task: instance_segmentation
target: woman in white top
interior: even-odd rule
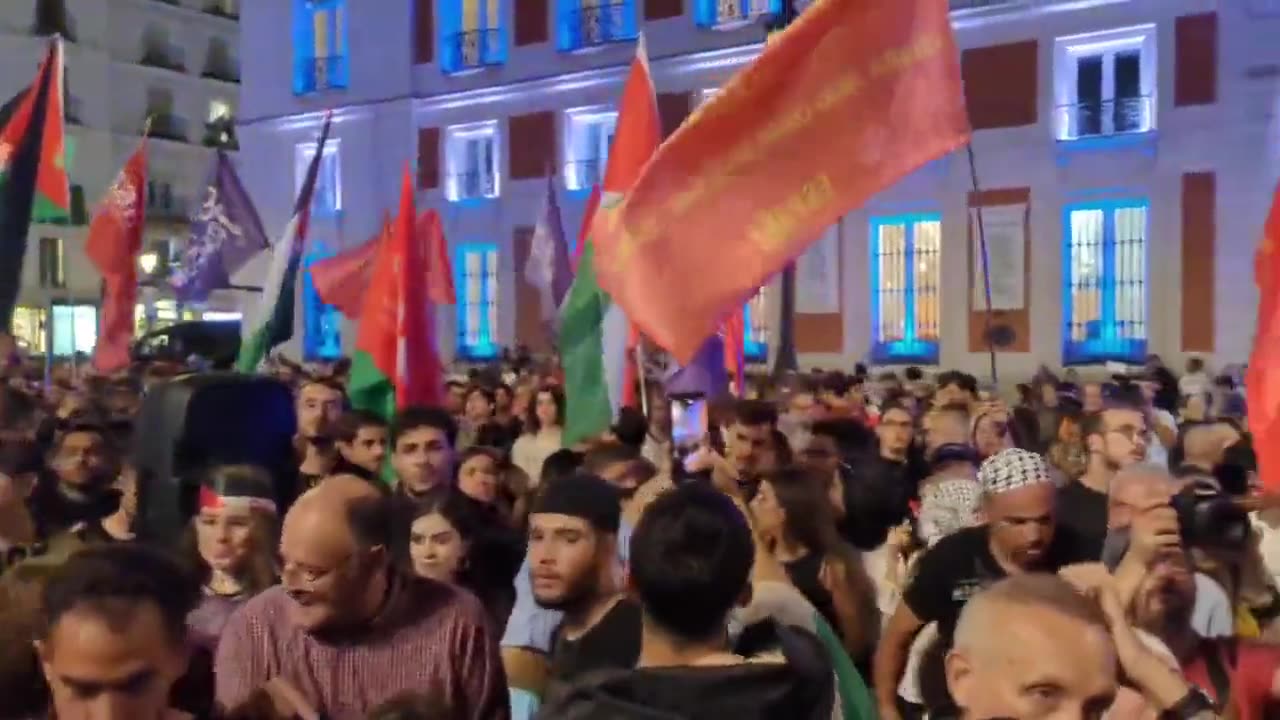
[[[516,440],[512,448],[512,463],[525,472],[534,488],[538,484],[543,464],[548,456],[561,449],[561,437],[565,402],[563,392],[558,386],[546,385],[538,389],[526,418],[523,434]]]

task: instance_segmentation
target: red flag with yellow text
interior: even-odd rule
[[[825,0],[814,4],[707,103],[700,107],[656,153],[633,188],[621,199],[607,191],[591,228],[600,285],[647,335],[685,364],[734,307],[798,255],[839,217],[919,167],[963,145],[969,137],[958,59],[947,3],[936,0]]]
[[[134,331],[134,310],[138,292],[137,259],[141,249],[144,224],[145,200],[144,192],[147,182],[147,149],[145,138],[122,169],[100,203],[91,221],[86,242],[86,254],[102,276],[104,289],[100,317],[100,328],[92,359],[93,366],[99,373],[110,373],[128,367]]]
[[[1257,458],[1259,477],[1265,490],[1270,493],[1280,492],[1280,186],[1278,186],[1264,227],[1263,236],[1255,258],[1255,279],[1259,292],[1256,330],[1246,376],[1248,424]]]

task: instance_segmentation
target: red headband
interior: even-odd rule
[[[274,515],[277,514],[277,506],[273,501],[263,498],[248,496],[223,496],[206,487],[202,486],[199,491],[198,506],[200,510],[215,510],[230,507],[246,507],[252,510],[260,510]]]

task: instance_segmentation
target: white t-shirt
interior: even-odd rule
[[[1149,433],[1147,440],[1147,450],[1146,461],[1168,467],[1168,450],[1164,445],[1153,428]],[[1153,423],[1171,429],[1176,435],[1177,429],[1177,422],[1171,413],[1160,408],[1153,408],[1151,414]]]

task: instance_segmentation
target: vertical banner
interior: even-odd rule
[[[798,258],[796,266],[797,280],[797,299],[796,312],[806,314],[828,314],[840,312],[840,250],[839,223],[831,226]]]
[[[990,277],[992,310],[1020,310],[1026,305],[1025,269],[1027,204],[979,207],[970,209],[972,311],[986,311],[986,304],[981,236],[977,211],[982,210],[982,229],[985,234],[987,257],[987,270]]]

